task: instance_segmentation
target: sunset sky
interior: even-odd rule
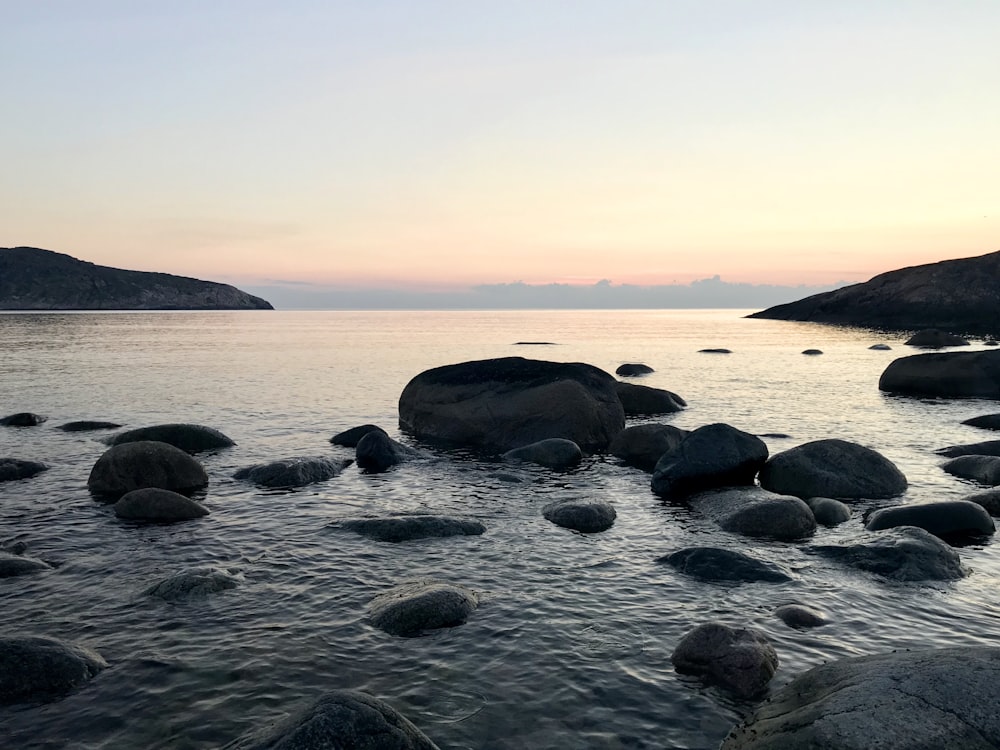
[[[998,0],[785,0],[540,0],[192,1],[36,0],[5,5],[0,31],[0,220],[2,246],[33,245],[106,265],[189,275],[246,285],[299,282],[345,288],[442,289],[517,281],[640,284],[686,283],[718,274],[727,282],[815,284],[863,280],[891,268],[1000,250],[1000,8]]]

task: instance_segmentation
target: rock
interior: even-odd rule
[[[359,468],[368,473],[378,473],[383,472],[396,465],[420,456],[419,452],[389,437],[383,430],[372,430],[359,439],[356,446],[355,460]]]
[[[370,432],[375,431],[388,435],[382,428],[372,424],[365,424],[340,432],[329,439],[332,444],[353,448],[357,446],[358,441]]]
[[[543,516],[551,522],[561,527],[567,528],[586,533],[594,533],[604,531],[612,526],[616,517],[616,512],[613,506],[605,501],[593,500],[564,500],[551,503],[543,507]]]
[[[871,350],[877,350],[886,351],[891,350],[892,347],[890,345],[882,343],[878,343],[873,345],[868,348]]]
[[[820,497],[812,497],[804,500],[812,511],[817,523],[829,527],[837,525],[850,519],[851,513],[849,506],[835,499]]]
[[[956,457],[972,455],[983,456],[1000,456],[1000,440],[994,440],[969,444],[953,445],[936,451],[937,454],[948,457]]]
[[[878,499],[898,496],[907,490],[907,480],[895,465],[876,451],[858,444],[838,439],[825,439],[806,443],[772,456],[760,472],[760,486],[775,493],[793,495],[801,498],[812,497],[826,497],[842,499]]]
[[[904,505],[879,509],[869,515],[865,526],[870,532],[902,526],[918,527],[946,540],[962,537],[991,535],[996,531],[993,520],[984,508],[976,503],[962,500],[925,503]]]
[[[1000,485],[1000,457],[979,455],[964,455],[953,459],[942,465],[942,469],[946,472],[962,479],[966,479],[990,486]]]
[[[455,626],[465,623],[478,604],[478,598],[474,592],[464,587],[437,581],[423,580],[403,583],[376,597],[370,604],[369,614],[372,625],[390,634],[400,636],[415,636],[426,630]]]
[[[718,623],[708,623],[699,626],[684,636],[671,655],[672,664],[679,673],[698,675],[731,691],[741,698],[753,698],[764,692],[778,665],[778,657],[773,647],[762,632],[749,628],[734,628]]]
[[[855,568],[898,581],[955,580],[964,577],[965,573],[961,566],[958,553],[946,543],[924,530],[914,527],[897,527],[864,535],[854,544],[815,546],[807,550],[841,562]]]
[[[273,726],[242,739],[230,747],[234,750],[436,750],[437,746],[409,721],[384,702],[365,693],[343,690],[329,691],[304,709],[294,713]]]
[[[1000,489],[995,489],[963,496],[961,499],[969,502],[973,502],[981,506],[992,516],[1000,516]]]
[[[127,443],[110,448],[95,463],[88,480],[88,487],[92,493],[117,498],[132,490],[153,487],[184,493],[204,487],[208,482],[208,477],[200,463],[182,450],[166,443],[151,441],[140,441]]]
[[[109,665],[98,653],[86,647],[44,636],[8,636],[0,638],[0,704],[7,705],[26,702],[49,701],[59,698],[93,677]]]
[[[774,614],[788,626],[797,629],[818,627],[827,623],[827,620],[823,613],[815,609],[799,604],[790,604],[778,607],[774,610]]]
[[[162,424],[125,431],[108,439],[107,444],[112,446],[141,441],[155,441],[169,444],[190,454],[234,446],[235,442],[219,431],[210,427],[192,424]]]
[[[55,428],[67,432],[72,432],[91,431],[121,428],[120,424],[114,422],[102,421],[84,420],[82,421],[75,421],[63,424]]]
[[[804,538],[816,530],[816,520],[810,508],[799,498],[775,494],[754,486],[747,486],[708,491],[691,497],[688,502],[693,509],[712,519],[724,530],[750,537],[790,541]]]
[[[1000,399],[1000,350],[985,351],[934,353],[914,355],[897,359],[890,363],[879,379],[879,389],[886,392],[915,397],[946,398],[977,398]]]
[[[659,460],[665,453],[677,447],[690,432],[670,425],[660,424],[642,424],[626,428],[614,438],[608,448],[609,452],[627,464],[651,473]]]
[[[0,418],[0,426],[14,426],[21,427],[36,426],[45,422],[47,418],[33,413],[22,412],[13,414]]]
[[[209,510],[199,503],[178,493],[158,488],[144,488],[131,491],[122,496],[114,505],[114,512],[119,518],[163,522],[188,520],[208,515]]]
[[[239,470],[232,476],[236,479],[248,481],[260,486],[279,489],[297,487],[328,480],[339,475],[342,471],[353,463],[353,459],[334,459],[319,457],[291,457],[269,463],[252,465]]]
[[[9,578],[43,571],[51,569],[50,565],[39,559],[4,552],[0,552],[0,579]]]
[[[660,558],[656,562],[669,564],[683,574],[707,581],[757,582],[778,583],[792,581],[791,577],[779,567],[736,551],[709,547],[694,547],[681,550]]]
[[[671,392],[661,389],[621,382],[617,382],[616,390],[623,407],[626,416],[640,416],[672,413],[680,411],[684,408],[675,400]]]
[[[617,394],[614,377],[592,366],[579,363],[560,363],[510,357],[449,365],[426,371],[413,378],[402,391],[399,403],[400,426],[418,438],[490,452],[500,453],[541,440],[554,437],[572,440],[585,451],[602,451],[616,434],[624,428],[624,412]]]
[[[753,484],[757,473],[769,456],[767,446],[758,438],[721,422],[701,427],[689,433],[678,446],[661,457],[654,468],[651,487],[656,494],[668,499],[681,499],[697,492],[720,487]]]
[[[823,354],[822,350],[816,349],[807,349],[802,352],[803,355],[814,356]]]
[[[983,345],[993,347],[1000,345],[1000,342],[992,338],[984,340]]]
[[[30,478],[48,469],[47,465],[39,462],[12,458],[0,458],[0,482],[21,479]]]
[[[146,589],[144,594],[168,601],[178,601],[194,597],[202,597],[226,590],[236,588],[242,580],[242,576],[235,570],[208,566],[203,566],[173,575]]]
[[[482,535],[486,530],[483,524],[475,520],[429,515],[413,515],[379,518],[351,519],[339,522],[338,526],[375,540],[389,542],[399,542],[432,537],[445,537],[467,535]]]
[[[1000,747],[1000,714],[995,710],[996,686],[1000,680],[1000,647],[967,646],[954,648],[896,652],[838,660],[811,669],[774,694],[725,739],[721,750],[809,750],[820,748],[843,750],[906,750],[948,748],[983,750]]]
[[[724,348],[705,348],[699,350],[698,349],[699,353],[722,354],[729,354],[733,352],[730,349]]]
[[[614,373],[623,377],[634,377],[652,373],[655,372],[653,368],[647,365],[639,363],[628,363],[620,365]]]
[[[961,424],[967,425],[979,428],[991,430],[1000,430],[1000,414],[988,414],[975,417],[962,421]]]
[[[567,469],[579,464],[583,456],[580,446],[571,440],[559,438],[549,438],[505,452],[502,457],[508,461],[522,461],[537,464],[552,469],[558,470]]]
[[[936,329],[925,329],[916,333],[903,344],[920,348],[939,348],[957,346],[966,346],[971,345],[969,341],[961,337]]]

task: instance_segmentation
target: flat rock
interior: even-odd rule
[[[86,647],[44,636],[9,636],[0,638],[0,704],[7,705],[24,702],[47,701],[58,699],[93,677],[109,665],[98,653]]]
[[[774,609],[774,615],[790,627],[798,629],[810,628],[822,626],[828,622],[824,614],[818,610],[801,604],[787,604]]]
[[[804,538],[815,532],[816,521],[812,511],[802,500],[793,496],[779,495],[754,486],[746,486],[713,490],[692,496],[688,502],[694,510],[712,519],[724,530],[750,537],[790,541]]]
[[[658,559],[657,562],[669,564],[683,574],[706,581],[749,582],[763,582],[778,583],[792,581],[791,577],[779,567],[737,551],[708,547],[693,547],[680,550]]]
[[[8,426],[23,427],[36,426],[45,422],[48,418],[29,412],[22,412],[13,414],[0,418],[0,426]]]
[[[622,382],[618,382],[615,387],[626,416],[642,416],[674,413],[683,410],[683,406],[675,399],[674,394],[669,391],[662,389]]]
[[[661,424],[642,424],[626,428],[613,439],[608,449],[610,453],[627,464],[651,473],[662,456],[680,445],[689,432],[671,425]]]
[[[935,353],[914,355],[897,359],[890,363],[879,378],[879,389],[886,392],[908,396],[926,398],[977,398],[1000,399],[1000,350]]]
[[[95,463],[88,480],[88,487],[94,494],[117,498],[132,490],[153,487],[185,493],[204,487],[208,482],[208,476],[199,462],[181,449],[165,443],[153,441],[140,441],[127,443],[110,448]]]
[[[126,519],[166,522],[188,520],[201,517],[209,514],[209,510],[199,503],[178,493],[158,488],[143,488],[126,493],[113,505],[116,516]]]
[[[179,601],[190,598],[207,596],[219,592],[235,588],[241,583],[242,577],[237,571],[210,566],[202,566],[173,575],[144,590],[145,595],[156,597],[168,601]]]
[[[401,443],[391,438],[383,430],[371,430],[360,438],[355,447],[355,460],[359,468],[368,473],[379,473],[412,459],[420,457],[420,452]]]
[[[612,526],[616,518],[616,512],[613,506],[608,502],[599,500],[578,500],[570,499],[547,504],[543,509],[543,516],[551,522],[559,526],[585,533],[595,533],[607,530]]]
[[[670,657],[674,666],[679,673],[697,675],[734,693],[740,698],[751,698],[761,695],[766,689],[778,666],[778,657],[773,647],[762,632],[749,628],[735,628],[719,623],[706,623],[687,633],[678,644]]]
[[[957,477],[974,481],[989,486],[995,486],[1000,485],[1000,457],[996,456],[976,455],[961,455],[943,464],[941,468],[946,472]]]
[[[59,425],[56,429],[67,432],[98,431],[96,430],[116,429],[122,426],[118,423],[106,421],[84,420],[79,421],[74,421]]]
[[[235,442],[216,429],[202,425],[179,423],[170,423],[138,428],[115,435],[108,439],[107,444],[112,446],[141,441],[154,441],[166,443],[191,454],[210,450],[216,450],[233,446]]]
[[[822,497],[804,498],[806,503],[812,511],[818,524],[829,527],[848,521],[852,514],[849,506],[835,499]]]
[[[350,519],[339,522],[337,526],[375,540],[389,542],[400,542],[423,538],[480,535],[486,531],[485,525],[476,520],[430,515],[412,515],[377,518]]]
[[[635,377],[653,373],[654,369],[646,364],[638,363],[626,363],[621,365],[616,369],[615,374],[624,377]]]
[[[920,348],[940,348],[958,346],[967,346],[971,343],[962,337],[943,331],[936,329],[926,329],[915,333],[903,344]]]
[[[33,477],[49,468],[46,464],[34,461],[11,458],[0,458],[0,482],[29,478]]]
[[[579,464],[583,457],[580,446],[571,440],[560,438],[549,438],[510,450],[503,454],[502,458],[507,461],[520,461],[532,463],[556,470],[568,469]]]
[[[753,484],[757,473],[767,460],[768,452],[766,444],[755,436],[723,423],[718,423],[700,427],[689,433],[679,445],[662,456],[655,466],[651,482],[652,492],[667,499],[682,499],[695,493],[714,488]]]
[[[473,591],[464,587],[439,581],[421,580],[401,584],[377,596],[369,605],[369,617],[372,625],[390,634],[404,637],[415,636],[427,630],[456,626],[465,623],[470,615],[478,606],[478,597]]]
[[[987,456],[996,456],[1000,457],[1000,440],[992,440],[974,443],[949,446],[936,451],[937,454],[947,457],[957,457],[970,455]]]
[[[870,514],[866,523],[866,530],[875,531],[902,526],[909,526],[921,528],[940,538],[951,540],[966,537],[978,537],[995,534],[995,525],[988,512],[979,504],[963,500],[952,500],[927,503],[911,504],[879,509]]]
[[[0,579],[8,578],[35,573],[51,569],[51,566],[47,563],[38,559],[5,552],[0,552]]]
[[[962,421],[961,424],[967,425],[983,429],[994,430],[1000,430],[1000,414],[988,414],[975,417]]]
[[[729,354],[733,352],[727,348],[720,348],[705,348],[698,350],[699,353],[720,354]]]
[[[802,351],[802,355],[813,356],[822,355],[823,353],[821,350],[813,348],[809,349]]]
[[[817,545],[806,550],[838,561],[852,567],[898,581],[955,580],[965,576],[958,553],[949,545],[923,529],[912,527],[896,527],[884,531],[870,532],[860,536],[856,542],[837,545]]]
[[[874,499],[896,497],[907,490],[907,480],[895,465],[879,453],[862,445],[838,439],[825,439],[806,443],[772,456],[760,471],[760,486],[775,493],[801,497],[826,497],[840,499]]]
[[[340,432],[329,439],[332,444],[353,448],[357,446],[358,441],[370,432],[375,431],[387,434],[384,429],[376,425],[370,424],[365,424]]]
[[[268,463],[252,465],[239,470],[232,476],[236,479],[248,481],[263,487],[279,489],[297,487],[328,480],[339,475],[342,471],[353,463],[353,459],[337,459],[318,457],[291,457]]]

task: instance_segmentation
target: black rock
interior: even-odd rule
[[[826,439],[809,442],[772,456],[760,472],[760,486],[775,493],[797,496],[801,498],[824,497],[841,499],[886,498],[898,496],[907,489],[907,480],[894,464],[877,452],[859,444],[837,439]]]
[[[116,516],[126,519],[162,522],[184,521],[209,515],[209,510],[199,503],[178,493],[158,488],[143,488],[128,492],[113,505]]]
[[[120,424],[114,422],[102,421],[85,420],[66,423],[55,428],[67,432],[72,432],[91,431],[121,428]]]
[[[964,577],[965,573],[961,565],[958,553],[946,543],[923,529],[912,527],[896,527],[884,531],[870,532],[862,536],[853,544],[815,546],[807,550],[841,562],[855,568],[898,581],[955,580]]]
[[[653,368],[647,365],[640,363],[627,363],[621,365],[616,369],[615,373],[620,376],[625,377],[634,377],[652,373],[655,372]]]
[[[609,452],[627,464],[648,472],[652,472],[660,458],[669,451],[677,447],[690,432],[670,425],[653,423],[632,426],[626,428],[614,438],[608,448]]]
[[[358,441],[370,432],[376,431],[387,434],[382,428],[372,424],[364,424],[344,431],[337,434],[329,439],[332,444],[353,448],[357,446]]]
[[[543,509],[543,516],[551,522],[559,526],[586,533],[595,533],[607,530],[613,525],[617,515],[613,506],[605,501],[595,500],[564,500],[547,504]]]
[[[8,578],[35,573],[51,569],[50,565],[41,560],[16,554],[10,554],[6,552],[0,552],[0,579]]]
[[[735,628],[719,623],[708,623],[699,626],[685,635],[672,653],[671,660],[676,670],[681,673],[698,675],[734,693],[741,698],[755,698],[764,692],[778,665],[778,657],[773,647],[762,632],[749,628]]]
[[[109,438],[106,443],[112,446],[141,441],[156,441],[169,444],[190,454],[234,446],[235,442],[216,429],[200,425],[173,423],[157,425],[129,430]]]
[[[353,463],[353,459],[334,459],[319,457],[291,457],[268,463],[252,465],[239,470],[232,476],[236,479],[248,481],[260,486],[277,489],[297,487],[328,480],[339,475],[342,471]]]
[[[687,501],[694,510],[714,520],[723,530],[751,537],[789,541],[801,539],[812,534],[816,528],[816,522],[813,512],[801,499],[793,496],[775,494],[756,486],[744,486],[711,490],[691,496]]]
[[[1000,430],[1000,414],[988,414],[971,418],[963,421],[962,424],[989,430]]]
[[[12,426],[21,427],[36,426],[45,422],[48,418],[32,413],[23,412],[10,415],[0,418],[0,425],[5,426]]]
[[[987,511],[977,503],[961,500],[925,503],[904,505],[879,509],[869,515],[866,522],[866,530],[875,531],[902,526],[918,527],[946,540],[970,536],[977,537],[994,534],[995,530],[994,522]]]
[[[426,630],[456,626],[465,623],[478,604],[478,598],[474,592],[464,587],[442,582],[424,580],[401,584],[376,597],[370,604],[369,613],[371,624],[389,634],[406,637],[418,635]]]
[[[108,665],[101,656],[89,648],[43,636],[0,636],[0,704],[7,705],[15,703],[56,700],[93,677]]]
[[[479,535],[485,533],[485,525],[474,520],[428,515],[412,515],[391,517],[344,520],[336,524],[341,528],[355,532],[363,536],[380,541],[391,542],[399,542],[432,537],[445,537],[467,535]]]
[[[822,350],[816,349],[807,349],[802,352],[803,355],[814,356],[823,354]]]
[[[49,468],[47,465],[39,462],[9,458],[0,458],[0,482],[28,478],[35,476]]]
[[[828,527],[837,525],[850,519],[851,515],[850,507],[838,500],[822,497],[804,498],[805,502],[813,512],[817,523]]]
[[[936,451],[937,454],[948,457],[954,457],[974,455],[979,456],[1000,456],[1000,440],[991,440],[982,442],[949,446]]]
[[[355,459],[359,468],[368,473],[378,473],[383,472],[394,466],[419,456],[419,452],[392,439],[384,431],[373,430],[361,437],[357,442]]]
[[[779,567],[759,560],[743,553],[724,549],[708,547],[694,547],[681,550],[660,558],[656,562],[669,564],[680,572],[699,579],[711,581],[754,582],[759,581],[777,583],[791,581],[791,577]]]
[[[153,441],[129,442],[112,447],[101,456],[95,464],[88,479],[88,487],[92,493],[116,499],[133,490],[149,487],[156,487],[182,493],[187,493],[205,486],[208,482],[207,474],[199,462],[181,449],[165,443]]]
[[[618,382],[615,387],[626,416],[641,416],[674,413],[683,410],[682,406],[670,391],[628,383]]]
[[[890,363],[879,379],[879,389],[886,392],[907,396],[926,398],[977,398],[1000,399],[1000,350],[936,353],[914,355],[897,359]]]
[[[148,588],[144,594],[169,601],[179,601],[191,598],[203,597],[219,592],[236,588],[242,579],[238,571],[209,566],[195,568],[173,575]]]
[[[797,604],[788,604],[776,608],[774,612],[775,616],[782,620],[787,626],[798,629],[818,627],[827,623],[826,617],[819,611],[803,605]]]
[[[990,486],[1000,485],[1000,457],[996,456],[976,455],[962,455],[951,460],[942,465],[942,469],[946,472],[962,479],[966,479]]]
[[[579,464],[583,457],[580,447],[573,441],[560,438],[549,438],[505,452],[502,456],[503,460],[533,463],[550,469],[559,470],[569,469]]]
[[[682,499],[694,493],[714,488],[753,484],[757,473],[767,460],[768,452],[766,444],[758,438],[726,424],[718,423],[701,427],[689,433],[678,446],[661,457],[654,469],[651,487],[656,494],[668,499]]]
[[[699,353],[722,354],[729,354],[733,352],[730,349],[726,348],[705,348],[699,350],[698,349]]]

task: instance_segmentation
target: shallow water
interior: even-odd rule
[[[996,643],[1000,635],[1000,560],[992,543],[961,549],[970,577],[949,584],[892,584],[805,553],[806,544],[771,543],[729,535],[684,507],[661,503],[650,491],[648,475],[599,456],[569,474],[502,465],[438,451],[382,475],[363,475],[353,466],[338,478],[292,492],[265,491],[230,479],[237,467],[293,455],[352,455],[327,441],[332,434],[366,421],[380,424],[398,439],[396,401],[405,383],[423,369],[464,360],[513,355],[593,364],[612,372],[622,362],[646,362],[657,371],[635,382],[676,391],[690,402],[687,410],[663,420],[687,429],[722,420],[747,431],[790,436],[766,439],[772,454],[812,439],[838,437],[874,447],[900,466],[912,485],[902,503],[956,498],[980,488],[941,472],[937,447],[992,438],[992,434],[959,424],[966,417],[1000,410],[995,402],[906,400],[879,393],[877,379],[891,359],[910,353],[898,336],[798,323],[741,319],[738,311],[269,312],[0,314],[0,415],[27,410],[49,416],[36,428],[0,428],[0,455],[45,461],[53,468],[35,478],[0,484],[0,542],[24,541],[28,553],[57,565],[52,572],[0,581],[4,633],[45,634],[85,643],[102,653],[112,667],[60,702],[0,708],[0,733],[13,748],[216,748],[287,713],[327,689],[364,689],[390,702],[444,748],[714,748],[749,706],[673,671],[669,655],[684,633],[707,619],[759,627],[773,640],[781,661],[774,687],[828,659],[914,647]],[[210,476],[206,519],[156,527],[120,521],[85,489],[90,468],[103,451],[102,433],[62,433],[55,426],[77,419],[108,419],[132,427],[176,421],[210,424],[236,440],[236,447],[200,457]],[[366,606],[376,594],[403,580],[425,576],[475,588],[482,604],[467,624],[416,638],[391,637],[366,624]],[[654,559],[696,543],[741,549],[794,570],[795,581],[784,584],[712,584],[688,580]],[[328,526],[340,517],[423,511],[476,517],[488,527],[485,536],[376,543]],[[169,603],[143,596],[144,589],[171,573],[206,564],[240,569],[243,585],[207,598]],[[580,535],[545,522],[540,507],[556,498],[608,498],[619,511],[615,527],[601,534]],[[827,612],[831,623],[811,631],[793,631],[772,615],[775,606],[803,602]],[[862,505],[847,525],[817,531],[814,542],[832,543],[860,529]],[[729,347],[730,355],[700,354],[705,347]],[[514,346],[517,341],[553,341],[553,346]],[[890,343],[893,351],[869,351],[878,342]]]

